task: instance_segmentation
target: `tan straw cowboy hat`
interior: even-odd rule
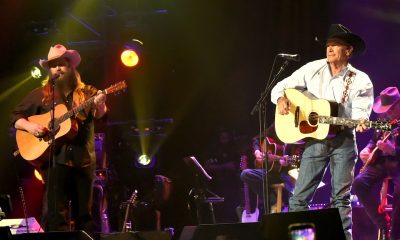
[[[75,68],[80,64],[81,58],[79,53],[75,50],[67,50],[66,47],[60,44],[56,44],[55,46],[50,47],[47,60],[40,60],[39,63],[44,69],[49,69],[48,63],[51,61],[61,58],[67,58],[72,67]]]

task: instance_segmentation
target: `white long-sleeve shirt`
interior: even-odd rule
[[[347,101],[339,105],[339,117],[343,117],[355,119],[367,119],[369,118],[374,100],[373,91],[373,85],[368,75],[365,73],[353,67],[349,64],[337,76],[332,76],[329,66],[326,59],[320,59],[306,64],[297,70],[290,76],[277,83],[272,90],[271,95],[271,101],[276,104],[279,97],[284,96],[284,90],[289,88],[304,89],[320,99],[341,103],[343,94],[345,87],[345,80],[351,71],[355,75],[352,82],[349,86],[348,97]]]

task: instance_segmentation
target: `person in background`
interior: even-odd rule
[[[374,134],[369,142],[360,153],[360,158],[364,163],[368,162],[364,171],[360,172],[355,179],[353,185],[353,190],[364,207],[368,215],[373,222],[379,229],[378,240],[400,239],[400,162],[400,129],[398,127],[390,132],[376,130]],[[397,87],[388,87],[382,91],[375,101],[373,107],[373,111],[378,114],[384,119],[391,121],[396,120],[400,120],[400,95]],[[393,207],[391,221],[387,218],[385,212],[378,210],[379,202],[378,197],[373,194],[373,186],[382,182],[387,176],[391,177],[394,185],[393,202]],[[384,139],[387,134],[390,134],[386,140]]]

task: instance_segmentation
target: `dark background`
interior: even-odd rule
[[[129,149],[136,141],[144,140],[131,134],[132,123],[120,124],[122,122],[155,119],[173,119],[173,123],[166,126],[165,135],[157,137],[152,148],[157,155],[157,169],[152,173],[159,173],[172,178],[175,188],[173,205],[175,213],[170,219],[170,224],[178,228],[191,222],[185,209],[186,194],[191,184],[191,178],[182,160],[187,155],[202,155],[216,138],[216,131],[222,127],[230,129],[238,136],[250,137],[258,133],[257,117],[249,114],[258,97],[265,87],[274,57],[278,53],[299,53],[302,58],[300,62],[292,62],[282,76],[286,76],[306,62],[324,57],[325,49],[313,39],[317,36],[324,37],[330,24],[341,23],[363,37],[368,45],[365,54],[352,60],[354,66],[368,73],[373,82],[376,94],[388,86],[399,86],[398,74],[400,53],[400,0],[360,1],[321,1],[317,0],[301,1],[252,1],[222,0],[218,1],[148,0],[125,1],[119,0],[53,1],[49,0],[31,1],[4,1],[0,3],[1,54],[0,63],[0,107],[2,115],[0,122],[0,193],[12,193],[16,217],[20,217],[22,213],[19,206],[16,172],[23,178],[28,178],[32,171],[24,161],[11,155],[15,149],[14,138],[9,128],[9,114],[22,97],[40,84],[39,80],[27,79],[32,62],[36,59],[46,57],[49,47],[57,43],[62,43],[81,52],[82,62],[78,68],[84,81],[100,89],[124,79],[128,82],[128,90],[122,95],[108,97],[108,105],[111,110],[106,123],[98,123],[97,132],[107,132],[107,152],[109,161],[123,161],[115,164],[126,171],[122,181],[131,188],[151,180],[141,178],[140,170],[133,168],[134,152],[130,156]],[[142,62],[135,68],[127,70],[122,67],[118,58],[124,43],[133,38],[143,41]],[[48,34],[34,34],[33,29],[44,22],[49,27]],[[359,135],[359,146],[364,147],[370,133]],[[29,210],[33,215],[40,213],[39,204]],[[268,116],[273,120],[274,106],[270,103]],[[90,31],[78,22],[77,17],[95,31]],[[121,142],[129,147],[123,149],[113,147]],[[143,127],[150,123],[135,124]]]

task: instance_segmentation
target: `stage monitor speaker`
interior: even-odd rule
[[[0,221],[0,226],[6,226],[10,227],[10,230],[13,235],[27,233],[28,231],[29,230],[29,233],[32,233],[43,232],[43,229],[34,217],[30,217],[26,219],[21,218],[17,219],[4,219]],[[27,228],[26,221],[27,220],[29,228],[28,230]]]
[[[100,236],[100,240],[171,240],[172,236],[170,232],[158,231],[140,231],[136,232],[131,232],[117,233],[103,234]]]
[[[11,239],[14,240],[93,240],[86,232],[82,231],[63,232],[59,231],[55,231],[53,232],[33,233],[29,233],[13,235]]]
[[[310,223],[314,224],[316,232],[316,239],[331,240],[345,240],[345,237],[341,220],[338,209],[336,208],[329,208],[331,209],[314,210],[294,212],[282,213],[276,213],[263,216],[262,223],[262,232],[265,239],[277,239],[282,240],[289,239],[289,227],[291,224],[302,223]]]
[[[0,229],[0,239],[9,240],[11,239],[12,235],[9,227],[7,226],[1,226]]]
[[[258,223],[237,223],[215,224],[202,224],[198,226],[185,226],[180,236],[179,240],[214,240],[218,239],[229,240],[257,240],[262,239],[261,225],[257,222]]]

